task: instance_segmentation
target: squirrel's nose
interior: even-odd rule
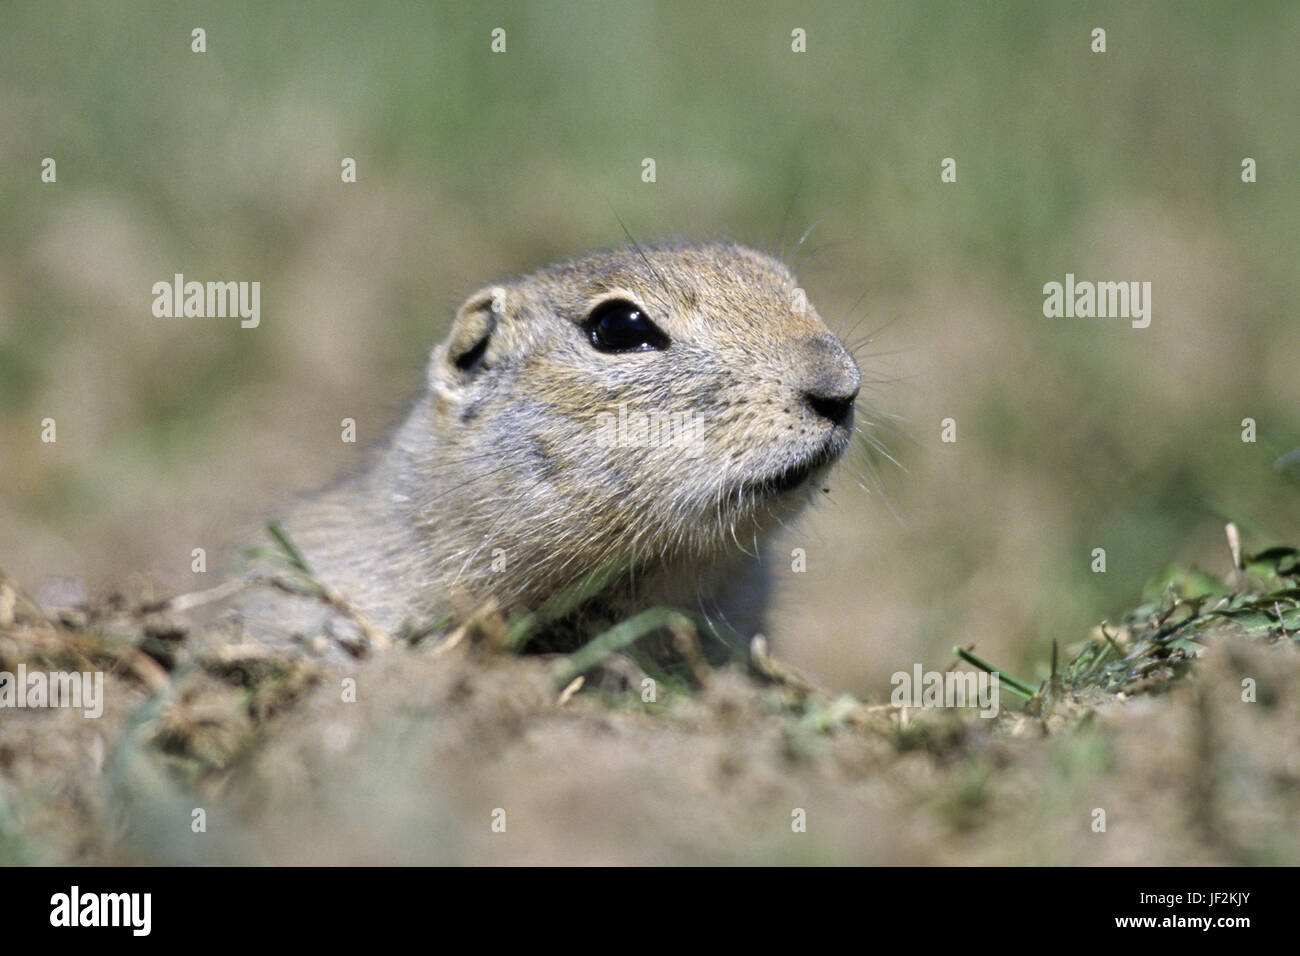
[[[860,389],[861,377],[857,364],[848,350],[839,339],[828,333],[808,340],[806,350],[810,360],[810,373],[804,382],[803,393],[804,401],[813,412],[836,425],[846,426],[850,423],[855,399]]]
[[[846,426],[851,418],[857,391],[847,396],[831,396],[819,395],[812,392],[805,393],[805,401],[814,412],[836,425],[842,425]]]

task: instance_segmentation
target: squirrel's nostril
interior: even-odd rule
[[[812,392],[805,393],[805,399],[810,408],[816,413],[837,425],[846,425],[851,417],[857,390],[846,396],[831,396],[819,395]]]

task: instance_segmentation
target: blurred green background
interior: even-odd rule
[[[107,587],[147,578],[156,588],[197,588],[189,552],[205,546],[215,573],[267,512],[352,465],[364,449],[338,441],[339,419],[356,418],[362,443],[378,440],[421,386],[424,359],[462,298],[491,280],[623,240],[618,216],[637,237],[726,236],[778,251],[816,224],[796,261],[803,286],[832,326],[859,345],[870,405],[900,420],[877,433],[899,461],[860,486],[861,460],[842,471],[833,494],[782,540],[809,553],[806,574],[786,573],[771,636],[782,654],[832,684],[878,695],[916,659],[941,666],[955,642],[1040,678],[1053,640],[1069,643],[1127,605],[1173,559],[1226,571],[1225,519],[1240,522],[1249,548],[1300,538],[1300,495],[1272,463],[1300,442],[1296,178],[1299,4],[771,3],[298,4],[294,3],[5,3],[0,77],[0,567],[33,591],[60,575]],[[1042,286],[1070,272],[1082,279],[1151,281],[1154,318],[1144,331],[1117,320],[1044,318]],[[151,285],[174,275],[262,282],[262,323],[153,317]],[[343,156],[358,160],[358,183],[339,181]],[[40,443],[40,421],[56,418],[58,443]],[[943,418],[958,421],[956,445],[938,441]],[[39,181],[45,156],[57,159],[57,185]],[[1241,159],[1258,161],[1258,183],[1241,183]],[[958,183],[939,182],[944,157],[957,160]],[[1092,28],[1106,28],[1108,52],[1090,52]],[[1244,417],[1258,421],[1259,443],[1240,441]],[[207,53],[190,52],[192,28],[206,29]],[[1095,547],[1107,549],[1107,574],[1090,572]],[[641,182],[642,158],[656,159],[657,183]],[[807,53],[791,52],[792,29],[807,30]],[[506,29],[506,53],[489,51],[493,28]]]

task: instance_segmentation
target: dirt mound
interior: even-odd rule
[[[761,656],[677,681],[652,681],[629,659],[614,655],[589,669],[579,692],[564,673],[571,659],[506,652],[482,629],[328,663],[304,649],[271,649],[250,642],[236,627],[185,624],[170,603],[115,597],[60,611],[41,608],[0,581],[0,673],[103,672],[102,715],[86,716],[87,707],[12,707],[0,713],[0,863],[1094,863],[1300,863],[1300,740],[1300,658],[1285,622],[1255,634],[1230,615],[1208,614],[1206,600],[1172,592],[1118,627],[1101,629],[1028,703],[1005,699],[997,717],[981,718],[974,709],[913,708],[829,695]]]

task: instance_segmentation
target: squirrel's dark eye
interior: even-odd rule
[[[589,316],[584,326],[592,344],[599,351],[615,353],[667,349],[670,340],[644,313],[638,305],[622,300],[613,300],[601,304]]]

